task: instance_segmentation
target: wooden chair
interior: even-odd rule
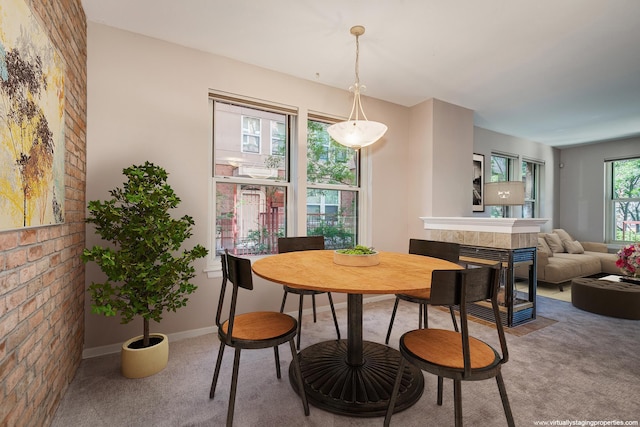
[[[289,342],[293,359],[292,364],[295,370],[305,415],[309,416],[309,408],[301,377],[300,366],[294,340],[297,329],[297,323],[295,319],[288,315],[276,312],[254,312],[235,315],[239,288],[243,288],[249,290],[253,289],[252,273],[250,260],[236,257],[231,255],[225,250],[222,260],[223,278],[216,316],[220,346],[210,392],[210,399],[214,396],[224,351],[226,346],[235,348],[235,353],[226,426],[232,427],[241,349],[255,349],[274,348],[277,378],[281,379],[281,374],[278,345]],[[221,321],[227,282],[233,285],[228,321]]]
[[[456,243],[415,239],[410,239],[409,253],[432,257],[446,260],[451,262],[458,263],[459,261],[460,245]],[[396,297],[386,337],[385,342],[388,345],[399,302],[401,300],[418,304],[419,306],[419,328],[423,328],[423,321],[425,329],[428,325],[428,313],[427,309],[430,299],[430,290],[401,294],[395,294]],[[453,307],[449,307],[450,312],[455,331],[458,331],[457,321],[454,312]]]
[[[456,427],[462,427],[462,411],[461,382],[481,380],[495,377],[497,383],[508,425],[514,427],[514,422],[501,372],[501,366],[508,361],[508,351],[497,301],[500,271],[499,266],[487,267],[460,270],[441,270],[433,272],[433,282],[431,294],[431,305],[460,306],[460,332],[431,328],[413,330],[402,335],[399,347],[402,357],[389,405],[383,425],[388,427],[398,394],[401,390],[402,373],[407,362],[411,363],[423,370],[438,376],[437,397],[437,404],[442,406],[442,378],[451,378],[454,383],[454,410]],[[490,299],[493,310],[495,328],[497,332],[502,356],[490,345],[469,335],[467,315],[467,304]]]
[[[278,252],[282,253],[307,250],[324,250],[324,236],[305,236],[303,237],[290,237],[278,239]],[[326,293],[321,291],[307,290],[294,288],[284,285],[284,292],[280,312],[283,312],[288,294],[290,293],[299,295],[298,318],[297,345],[297,349],[300,350],[300,345],[302,321],[303,300],[305,295],[310,295],[312,299],[313,317],[314,324],[316,321],[316,305],[315,296],[319,294]],[[326,291],[337,334],[337,338],[339,341],[341,337],[332,297],[330,292]]]

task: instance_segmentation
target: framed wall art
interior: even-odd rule
[[[472,212],[484,212],[484,155],[473,153],[473,197]]]
[[[64,223],[65,177],[65,149],[64,128],[65,124],[64,61],[44,30],[24,0],[0,0],[0,99],[0,192],[0,230],[5,230]]]

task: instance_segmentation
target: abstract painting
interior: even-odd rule
[[[65,142],[64,138],[65,110],[64,82],[65,70],[64,62],[27,4],[22,0],[0,0],[0,230],[23,228],[64,223],[65,184],[64,180]]]

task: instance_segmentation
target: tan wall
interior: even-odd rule
[[[640,137],[631,138],[605,142],[579,147],[568,148],[561,150],[558,163],[562,163],[563,167],[557,167],[559,194],[558,199],[562,201],[562,209],[555,224],[556,228],[563,228],[573,236],[583,241],[604,242],[606,237],[604,224],[606,207],[603,202],[605,195],[605,161],[635,157],[640,156]]]
[[[558,227],[557,223],[560,206],[558,195],[558,164],[561,150],[546,145],[476,127],[474,131],[474,152],[484,155],[485,180],[490,177],[491,159],[492,150],[509,154],[519,155],[523,158],[542,162],[540,187],[542,196],[538,202],[540,206],[539,218],[549,218],[550,220],[541,227],[544,232]],[[485,206],[485,211],[473,214],[472,216],[483,217],[490,217],[491,207]],[[521,207],[513,206],[512,217],[521,217]],[[562,204],[566,208],[565,203]]]
[[[80,363],[83,349],[84,269],[79,257],[84,245],[85,228],[84,217],[86,98],[86,19],[79,0],[54,0],[46,2],[27,0],[39,21],[64,59],[66,67],[65,84],[65,201],[66,221],[64,225],[0,232],[0,426],[49,426],[59,402]]]
[[[88,109],[87,200],[105,199],[110,189],[122,184],[124,167],[149,160],[165,168],[169,174],[169,182],[182,200],[178,214],[192,214],[196,225],[191,243],[208,245],[211,153],[211,120],[208,99],[210,89],[297,107],[299,111],[299,123],[306,123],[307,110],[337,116],[349,115],[352,95],[347,91],[300,79],[98,24],[88,23]],[[372,216],[372,244],[382,250],[406,251],[406,202],[408,118],[405,107],[368,98],[363,101],[369,119],[383,121],[390,127],[387,135],[370,149],[370,165],[374,181],[365,183],[374,189],[367,204]],[[152,330],[172,334],[212,327],[220,282],[219,278],[207,279],[204,271],[206,262],[202,260],[195,264],[199,273],[194,282],[199,288],[186,306],[175,313],[167,313],[161,324],[151,324]],[[122,326],[117,318],[107,318],[90,313],[87,300],[85,349],[95,349],[120,343],[142,331],[142,322],[138,320]],[[282,286],[258,280],[254,292],[241,300],[240,310],[278,309],[282,298]],[[87,283],[102,278],[101,273],[93,264],[87,264]],[[94,245],[99,240],[88,226],[87,245]],[[286,310],[295,311],[294,298],[290,298]],[[336,302],[345,302],[345,295],[336,295]],[[326,305],[326,298],[318,297],[318,303]]]
[[[90,22],[88,29],[88,161],[87,200],[104,199],[110,189],[122,184],[122,169],[132,164],[152,161],[168,169],[170,183],[183,201],[179,211],[192,215],[196,223],[193,242],[208,245],[211,153],[211,128],[208,92],[214,90],[281,104],[298,108],[300,123],[305,123],[308,111],[335,116],[347,116],[351,105],[351,95],[348,91],[329,87],[313,81],[299,79],[239,62]],[[370,119],[383,121],[390,128],[383,139],[370,147],[368,163],[363,165],[371,170],[370,180],[362,184],[371,188],[370,196],[362,208],[371,213],[372,222],[367,239],[376,249],[405,252],[408,248],[408,237],[419,237],[424,231],[420,217],[438,212],[444,215],[471,216],[472,154],[474,150],[473,111],[438,100],[430,100],[411,108],[367,98],[363,105]],[[195,265],[200,273],[193,282],[200,287],[184,309],[165,315],[162,325],[152,324],[152,330],[172,334],[212,328],[214,320],[213,308],[218,296],[220,279],[206,279],[204,260]],[[116,318],[106,318],[89,313],[87,300],[85,348],[108,351],[127,339],[141,333],[141,321],[122,326]],[[281,286],[258,279],[253,294],[241,300],[239,310],[278,309],[282,294]],[[102,277],[96,266],[87,265],[87,284]],[[87,246],[99,242],[92,230],[88,227]],[[285,310],[292,311],[296,308],[291,297]],[[345,303],[344,295],[335,295],[336,303]],[[304,233],[304,224],[298,224],[299,233]],[[303,183],[307,177],[302,174],[297,178]],[[319,297],[319,304],[326,304],[326,299]],[[298,208],[305,208],[303,199]],[[303,149],[297,156],[304,158]]]
[[[428,216],[470,216],[472,208],[472,164],[474,127],[473,122],[473,111],[434,98],[410,108],[410,126],[411,132],[408,162],[409,177],[407,183],[410,192],[407,199],[408,207],[408,230],[410,238],[426,238],[426,232],[421,217]]]

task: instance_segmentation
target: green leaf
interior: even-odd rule
[[[172,217],[170,210],[178,206],[180,199],[166,182],[168,175],[165,170],[147,161],[144,165],[134,165],[122,171],[127,178],[123,186],[110,190],[111,199],[103,201],[89,201],[88,206],[89,214],[86,221],[95,225],[96,234],[111,245],[85,248],[80,256],[83,262],[95,262],[107,277],[105,283],[92,283],[88,290],[93,303],[91,309],[93,313],[109,316],[120,315],[122,323],[128,323],[136,317],[160,321],[165,310],[174,311],[188,302],[185,295],[195,292],[196,286],[189,282],[195,275],[195,270],[191,264],[197,259],[205,257],[209,251],[200,245],[180,251],[185,240],[192,236],[193,218],[187,215],[176,219]]]

